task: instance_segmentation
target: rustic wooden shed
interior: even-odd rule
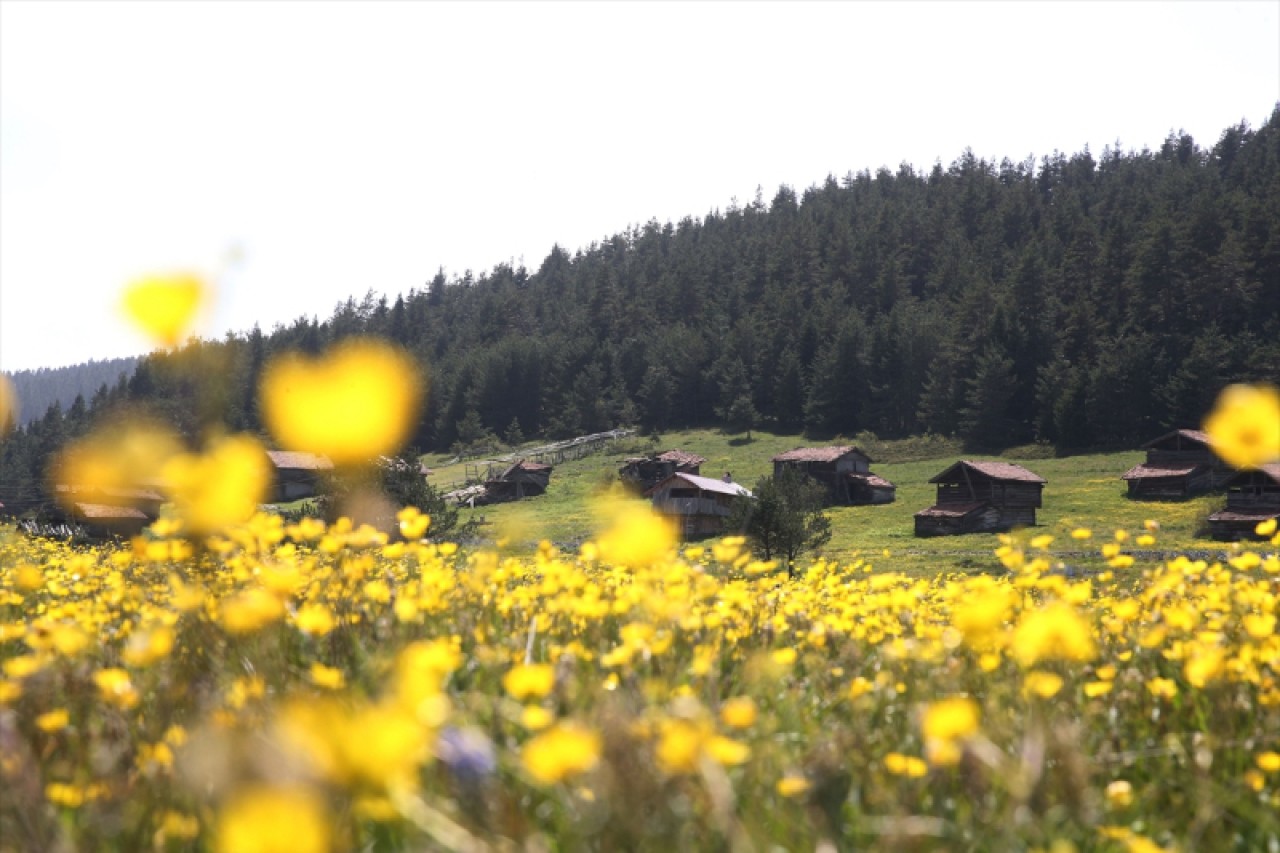
[[[548,488],[553,466],[520,459],[495,477],[485,482],[485,503],[496,503],[544,494]]]
[[[656,511],[674,520],[685,540],[717,535],[724,532],[726,519],[730,516],[737,501],[753,499],[752,493],[739,484],[678,471],[646,490],[645,495],[650,498]]]
[[[706,460],[699,455],[676,449],[672,449],[659,454],[640,457],[630,457],[624,460],[624,464],[618,471],[623,482],[642,493],[674,473],[682,473],[699,475],[701,466]]]
[[[949,535],[973,532],[1005,530],[1017,526],[1032,526],[1036,523],[1035,510],[1042,505],[1042,491],[1047,481],[1025,468],[1012,463],[971,461],[958,461],[929,481],[937,485],[936,504],[915,514],[915,532],[917,536]]]
[[[1227,495],[1225,508],[1211,515],[1208,519],[1211,533],[1214,538],[1228,540],[1258,538],[1254,530],[1258,524],[1273,518],[1280,518],[1280,463],[1272,463],[1256,469],[1242,470],[1235,473],[1226,483]]]
[[[1128,497],[1135,499],[1179,499],[1214,490],[1224,484],[1233,471],[1213,452],[1209,437],[1199,430],[1178,429],[1150,441],[1141,446],[1148,452],[1146,461],[1128,470],[1121,478],[1128,484]]]
[[[897,491],[892,483],[870,472],[871,459],[862,451],[852,446],[820,447],[798,448],[773,457],[774,477],[778,477],[784,469],[791,468],[800,471],[823,485],[828,490],[828,502],[836,504],[868,504],[893,502]]]
[[[74,522],[82,527],[90,536],[101,537],[119,536],[131,537],[139,534],[155,519],[141,509],[129,506],[83,502],[72,503],[69,515]]]
[[[272,501],[280,502],[291,501],[314,496],[320,492],[321,476],[334,469],[333,463],[326,456],[297,451],[272,450],[266,452],[273,469]]]

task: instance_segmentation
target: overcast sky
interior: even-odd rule
[[[1125,150],[1157,146],[1171,130],[1186,129],[1205,147],[1239,120],[1260,126],[1280,98],[1280,0],[1243,2],[745,3],[203,3],[0,2],[0,369],[49,367],[143,352],[148,345],[125,326],[115,311],[121,287],[138,274],[169,269],[201,270],[220,281],[218,304],[202,333],[211,336],[331,312],[336,302],[371,289],[393,296],[425,283],[441,266],[451,275],[520,259],[535,270],[554,242],[575,250],[636,223],[695,217],[788,183],[800,191],[830,175],[884,166],[949,164],[969,145],[980,157],[1021,159],[1119,142]]]

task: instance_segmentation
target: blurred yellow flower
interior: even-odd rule
[[[1108,805],[1113,808],[1125,808],[1133,802],[1133,789],[1130,782],[1123,780],[1117,780],[1110,783],[1107,787],[1105,793]]]
[[[1271,518],[1256,525],[1255,532],[1259,537],[1271,537],[1277,531],[1277,518]]]
[[[326,807],[318,795],[304,788],[254,786],[238,791],[221,810],[218,820],[215,850],[219,853],[323,853],[330,850],[330,831],[325,817]]]
[[[35,721],[38,728],[47,733],[52,733],[60,730],[66,727],[69,722],[69,712],[65,709],[55,709],[42,714],[37,717]]]
[[[526,770],[534,780],[542,784],[553,784],[588,771],[594,767],[598,761],[602,746],[600,736],[592,731],[570,724],[561,724],[530,740],[522,749],[522,761]]]
[[[149,486],[159,480],[164,465],[181,450],[181,445],[173,431],[163,424],[142,417],[126,417],[107,423],[85,437],[66,446],[51,463],[51,476],[55,483],[66,488],[57,491],[58,500],[68,507],[93,495],[99,501],[136,505],[144,501],[159,498],[150,493]]]
[[[228,526],[248,521],[267,494],[272,475],[265,451],[258,441],[246,434],[213,439],[203,454],[184,453],[171,458],[163,467],[161,474],[173,505],[190,532],[197,535],[214,533]]]
[[[1213,410],[1204,422],[1204,430],[1209,436],[1215,453],[1235,468],[1251,468],[1280,459],[1280,395],[1275,388],[1269,386],[1229,385],[1220,394]]]
[[[532,705],[523,707],[521,715],[521,725],[531,731],[540,731],[546,728],[554,722],[556,716],[550,711],[540,706]]]
[[[199,310],[209,297],[209,288],[199,276],[189,273],[145,276],[126,286],[122,300],[123,310],[131,321],[159,345],[169,347],[176,345],[192,325]]]
[[[294,623],[299,630],[309,635],[316,636],[324,636],[334,629],[335,623],[334,617],[327,607],[318,603],[309,603],[299,608],[294,618]]]
[[[899,753],[889,753],[884,760],[885,765],[891,774],[913,778],[923,777],[927,772],[927,764],[920,758]]]
[[[804,776],[797,774],[788,774],[778,780],[775,787],[778,794],[783,797],[788,798],[798,797],[808,791],[811,786],[809,782]]]
[[[1184,663],[1184,676],[1191,685],[1197,688],[1202,688],[1222,674],[1225,665],[1226,655],[1222,649],[1214,647],[1196,646]]]
[[[658,562],[668,554],[676,543],[675,530],[669,521],[654,511],[648,503],[616,498],[604,501],[601,513],[607,522],[607,527],[597,538],[596,543],[600,559],[610,563],[635,568],[646,568]]]
[[[690,773],[697,769],[707,731],[705,727],[684,719],[674,719],[663,722],[659,741],[655,749],[655,753],[659,766],[666,772],[672,774]]]
[[[1061,602],[1053,602],[1037,610],[1025,613],[1015,629],[1012,641],[1013,652],[1022,666],[1028,667],[1045,660],[1058,660],[1082,662],[1092,660],[1096,655],[1096,648],[1090,627],[1086,621],[1080,617],[1072,606]]]
[[[545,664],[528,664],[515,666],[503,678],[504,689],[516,699],[521,701],[531,698],[542,698],[550,692],[555,682],[555,670],[553,666]]]
[[[128,665],[143,667],[151,665],[168,656],[173,647],[175,638],[173,630],[165,625],[158,625],[153,628],[136,633],[130,637],[122,655]]]
[[[1255,764],[1262,770],[1268,773],[1274,773],[1280,770],[1280,753],[1272,751],[1261,753],[1255,757]]]
[[[725,725],[732,728],[743,729],[750,728],[756,721],[758,715],[756,705],[750,697],[738,697],[726,701],[721,709],[721,719]]]
[[[342,689],[345,685],[345,676],[341,670],[327,666],[318,662],[311,664],[309,675],[311,683],[319,687],[332,690]]]
[[[402,509],[397,513],[401,535],[406,539],[411,540],[421,539],[426,533],[429,528],[431,520],[429,516],[423,514],[415,507],[410,506]]]
[[[361,465],[380,455],[392,455],[404,444],[415,424],[425,381],[409,356],[388,343],[367,339],[353,339],[339,344],[316,360],[297,354],[285,354],[269,364],[262,377],[260,391],[264,420],[274,438],[283,447],[322,454],[339,466]]]
[[[285,613],[284,606],[276,596],[263,589],[254,587],[244,591],[224,601],[222,605],[221,620],[223,627],[232,634],[246,634],[255,632],[282,618]]]
[[[1028,696],[1033,695],[1046,699],[1051,698],[1059,692],[1063,684],[1062,677],[1054,673],[1042,671],[1033,671],[1026,674],[1023,683],[1023,693]]]
[[[1157,698],[1170,699],[1176,696],[1178,692],[1177,683],[1170,679],[1161,677],[1155,677],[1147,681],[1146,685],[1151,695]]]
[[[735,766],[745,763],[751,755],[751,750],[748,745],[719,735],[714,735],[708,739],[705,745],[706,754],[719,764],[727,766]]]
[[[137,706],[140,700],[139,696],[131,681],[129,674],[124,670],[117,668],[107,668],[94,673],[93,679],[99,690],[100,697],[106,702],[124,709],[130,709]]]
[[[959,697],[939,701],[929,704],[924,711],[921,725],[923,734],[926,739],[951,740],[962,738],[976,733],[979,727],[979,710],[977,704],[971,699]]]
[[[0,374],[0,438],[4,437],[11,428],[16,425],[20,411],[16,392],[8,378]]]

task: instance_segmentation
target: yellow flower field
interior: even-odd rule
[[[387,849],[815,849],[1263,849],[1280,839],[1280,640],[1275,628],[1280,569],[1274,546],[1211,563],[1180,558],[1163,564],[1129,563],[1124,532],[1100,543],[1098,572],[1064,572],[1041,542],[1006,537],[997,553],[1004,573],[919,579],[894,574],[890,565],[814,563],[795,577],[753,560],[737,539],[679,551],[637,506],[576,555],[545,547],[527,560],[386,535],[341,523],[292,525],[262,514],[193,551],[154,533],[130,547],[75,548],[6,531],[0,541],[0,743],[3,747],[0,849],[291,851]]]
[[[909,576],[884,563],[817,561],[794,572],[754,559],[741,537],[680,549],[669,527],[638,500],[601,501],[600,533],[571,554],[544,543],[531,557],[426,540],[431,520],[413,507],[399,510],[397,536],[346,519],[292,523],[255,511],[268,480],[259,439],[210,429],[188,448],[164,426],[137,419],[107,425],[68,449],[57,463],[70,481],[107,489],[158,481],[166,491],[167,513],[128,545],[77,546],[0,530],[0,851],[206,850],[230,853],[396,850],[1209,850],[1280,849],[1280,560],[1274,522],[1259,526],[1260,549],[1144,563],[1157,532],[1076,530],[1070,546],[1096,548],[1097,558],[1067,567],[1053,556],[1051,535],[1001,536],[985,574]],[[408,357],[385,342],[349,342],[316,362],[288,356],[267,370],[262,401],[275,441],[328,455],[357,478],[372,456],[395,451],[411,431],[425,383]],[[1272,389],[1232,389],[1208,427],[1244,466],[1280,456],[1280,416]],[[165,347],[179,340],[204,292],[181,275],[142,282],[126,301],[132,316]],[[15,405],[0,391],[0,413]]]

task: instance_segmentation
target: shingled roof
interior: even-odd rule
[[[652,495],[671,480],[679,479],[692,485],[700,490],[740,497],[752,497],[752,493],[744,487],[736,483],[679,472],[667,477],[647,490],[645,495]]]
[[[1144,449],[1151,448],[1160,443],[1168,439],[1178,436],[1210,447],[1212,443],[1209,435],[1199,430],[1187,429],[1177,429],[1160,436],[1140,446]]]
[[[1201,464],[1174,466],[1153,466],[1145,464],[1138,464],[1124,473],[1121,479],[1126,481],[1133,480],[1166,478],[1187,476],[1199,468],[1208,467]]]
[[[681,450],[671,449],[660,454],[655,458],[661,461],[674,463],[675,465],[700,466],[706,462],[705,458],[693,453]]]
[[[1024,467],[1012,463],[963,460],[953,464],[939,474],[930,479],[930,483],[950,482],[954,472],[962,466],[966,467],[994,480],[1045,484],[1047,481]]]
[[[333,470],[333,462],[324,456],[300,451],[289,451],[272,450],[266,452],[273,466],[278,469],[313,470]]]
[[[827,447],[820,447],[798,448],[774,456],[771,461],[776,462],[833,462],[851,453],[856,453],[868,459],[867,454],[854,446],[831,446]]]

